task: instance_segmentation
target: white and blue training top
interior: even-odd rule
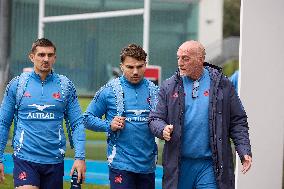
[[[108,161],[111,168],[133,172],[147,174],[155,171],[157,148],[154,135],[150,131],[148,124],[148,116],[151,109],[155,108],[155,104],[157,103],[157,92],[158,88],[151,82],[144,78],[139,84],[131,84],[123,75],[122,77],[112,80],[99,90],[88,107],[86,112],[84,115],[84,122],[87,129],[99,132],[107,132],[108,134],[107,145],[108,143],[107,151]],[[122,116],[126,118],[124,129],[114,132],[110,128],[111,122],[115,116]],[[103,115],[105,115],[105,119],[101,119]]]
[[[64,76],[67,81],[62,81],[63,77],[53,72],[48,75],[43,82],[39,75],[32,71],[24,84],[19,82],[21,76],[14,78],[8,85],[2,103],[0,111],[0,161],[3,157],[4,149],[7,143],[8,135],[14,116],[17,123],[15,128],[13,141],[14,155],[21,159],[36,163],[51,164],[61,163],[64,159],[66,147],[66,139],[63,127],[63,118],[69,122],[72,136],[70,138],[73,142],[75,150],[75,159],[85,159],[85,129],[82,120],[81,110],[78,101],[75,88],[72,82]],[[17,98],[19,87],[23,89],[20,100]],[[66,90],[62,90],[62,82],[66,83]],[[24,89],[21,85],[25,84]]]

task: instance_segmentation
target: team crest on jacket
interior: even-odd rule
[[[31,97],[31,94],[28,92],[26,92],[22,95],[25,97]]]
[[[204,96],[209,96],[209,90],[207,90],[204,92]]]
[[[60,99],[60,93],[58,92],[56,93],[54,93],[52,94],[53,98],[58,99]]]

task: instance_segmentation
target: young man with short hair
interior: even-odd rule
[[[9,131],[14,118],[14,134],[12,142],[14,150],[13,156],[14,164],[13,177],[14,175],[14,186],[18,189],[49,189],[54,188],[59,189],[63,189],[64,163],[64,159],[66,148],[66,140],[63,127],[63,119],[65,118],[70,142],[75,149],[75,159],[70,176],[76,168],[79,180],[84,180],[86,168],[85,163],[85,129],[82,121],[81,110],[78,101],[74,84],[66,77],[55,73],[52,69],[56,59],[56,47],[49,39],[42,38],[37,40],[33,43],[29,57],[34,66],[32,73],[24,73],[10,81],[5,92],[0,111],[0,182],[4,180],[3,154],[8,139]]]
[[[155,142],[155,138],[148,127],[148,117],[150,110],[155,108],[156,102],[157,87],[151,82],[144,78],[146,66],[146,52],[139,46],[135,44],[131,44],[122,49],[120,56],[121,60],[120,67],[124,75],[110,81],[97,92],[93,100],[88,107],[84,116],[84,121],[87,129],[99,132],[107,132],[108,136],[107,143],[108,143],[107,152],[109,168],[110,189],[155,189],[155,169],[157,150]],[[106,119],[101,119],[104,114]]]

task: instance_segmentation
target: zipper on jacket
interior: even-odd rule
[[[138,104],[138,94],[136,88],[135,89],[135,98],[136,102],[134,103]]]
[[[43,91],[44,81],[41,82],[42,85],[41,96],[43,96]]]

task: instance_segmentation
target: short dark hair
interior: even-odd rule
[[[40,46],[41,47],[52,47],[54,48],[54,52],[56,52],[56,48],[54,44],[49,40],[45,38],[40,38],[33,42],[32,47],[30,53],[34,53],[36,49],[36,47]]]
[[[142,47],[136,44],[129,44],[129,45],[125,47],[121,50],[120,57],[122,64],[127,56],[137,59],[136,60],[142,61],[141,60],[147,61],[146,60],[147,54],[143,49]]]

